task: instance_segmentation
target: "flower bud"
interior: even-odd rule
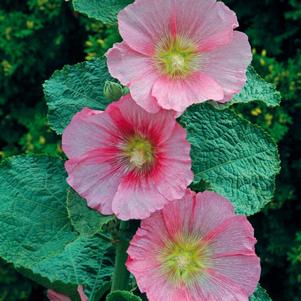
[[[103,93],[106,98],[111,101],[115,101],[120,99],[124,94],[124,90],[123,86],[118,83],[109,81],[106,81],[104,86]]]

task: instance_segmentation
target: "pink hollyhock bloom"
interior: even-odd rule
[[[109,72],[124,85],[128,86],[134,100],[145,109],[150,112],[156,112],[161,108],[182,112],[190,105],[210,100],[225,102],[229,101],[233,95],[241,90],[246,81],[246,68],[250,64],[252,55],[247,36],[243,33],[233,30],[239,25],[235,13],[222,3],[215,0],[137,0],[120,12],[118,17],[120,33],[124,41],[116,45],[107,53]]]
[[[70,298],[53,290],[48,290],[47,292],[47,296],[50,301],[73,301]],[[88,299],[84,292],[83,287],[84,286],[78,286],[78,292],[80,296],[81,300],[82,301],[88,301]]]
[[[229,201],[213,192],[195,193],[188,190],[182,201],[175,201],[170,203],[162,210],[155,213],[148,218],[142,221],[141,225],[131,242],[128,251],[128,259],[127,264],[128,270],[134,274],[141,291],[146,293],[149,301],[240,301],[249,301],[248,297],[253,293],[259,280],[260,274],[260,262],[255,253],[254,246],[256,242],[253,229],[245,216],[236,216]]]
[[[69,159],[65,166],[69,175],[67,181],[77,192],[87,200],[89,207],[94,208],[104,214],[110,214],[114,213],[122,220],[147,218],[152,212],[163,208],[170,200],[180,199],[184,196],[187,185],[191,183],[193,176],[191,169],[190,146],[186,139],[186,132],[176,121],[171,111],[161,111],[156,114],[151,114],[139,107],[128,94],[116,102],[110,104],[104,112],[92,110],[86,108],[77,113],[63,133],[63,149]]]

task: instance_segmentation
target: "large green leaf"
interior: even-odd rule
[[[80,284],[84,286],[90,301],[100,292],[110,279],[111,273],[110,260],[106,255],[110,246],[97,235],[92,236],[82,235],[74,231],[66,209],[67,185],[65,180],[66,176],[62,161],[58,159],[39,156],[21,156],[12,158],[0,165],[0,257],[11,263],[16,267],[27,272],[32,278],[41,282],[41,284],[55,288],[62,288],[64,283],[66,289],[64,293],[70,294]]]
[[[87,207],[87,202],[78,195],[74,190],[70,189],[68,193],[67,202],[67,208],[71,222],[75,229],[77,231],[81,234],[93,235],[98,233],[102,233],[102,227],[106,224],[113,220],[114,220],[114,216],[106,216],[102,215],[98,212]]]
[[[107,296],[106,301],[142,301],[142,299],[140,297],[136,296],[130,292],[126,291],[114,291]]]
[[[61,134],[72,118],[75,113],[79,112],[82,108],[87,107],[94,109],[104,110],[109,102],[103,95],[103,88],[106,80],[112,80],[107,69],[105,60],[99,58],[92,61],[80,63],[72,66],[67,65],[62,70],[54,72],[51,78],[44,83],[44,92],[49,110],[48,116],[50,126],[59,134]]]
[[[269,296],[265,289],[263,289],[259,284],[258,287],[257,287],[255,292],[254,293],[250,298],[250,301],[272,301],[272,300]]]
[[[257,74],[254,68],[250,66],[247,71],[247,82],[244,87],[240,93],[235,95],[230,102],[224,106],[228,107],[233,104],[238,103],[246,103],[254,101],[259,101],[263,102],[268,106],[274,107],[279,105],[281,100],[281,94],[276,89],[275,85],[271,84],[267,82]]]
[[[119,11],[129,4],[133,2],[133,0],[77,0],[73,0],[73,5],[75,10],[88,16],[89,17],[94,18],[104,23],[109,24],[113,24],[117,22],[117,15]]]
[[[193,170],[195,175],[194,185],[196,185],[201,181],[209,184],[210,188],[231,200],[235,207],[237,212],[243,214],[253,214],[257,212],[262,208],[272,199],[275,185],[275,177],[279,170],[279,158],[276,145],[268,134],[258,127],[239,117],[233,112],[229,110],[216,110],[210,105],[204,104],[191,107],[186,112],[181,118],[181,121],[188,132],[188,139],[192,145],[191,153]]]

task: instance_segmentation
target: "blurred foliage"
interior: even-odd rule
[[[282,161],[282,171],[278,179],[277,187],[274,199],[263,212],[251,218],[258,240],[257,250],[261,257],[263,270],[261,283],[269,292],[274,301],[301,301],[301,186],[301,93],[301,2],[297,0],[265,0],[259,1],[225,0],[226,4],[237,12],[242,30],[248,34],[253,47],[254,58],[253,63],[258,72],[269,82],[275,83],[282,94],[283,99],[281,107],[270,109],[259,103],[235,106],[235,110],[253,122],[265,128],[280,145],[280,153]],[[19,153],[44,153],[61,156],[60,139],[47,127],[47,111],[42,91],[42,83],[56,70],[67,64],[72,64],[103,55],[112,44],[120,39],[115,26],[109,27],[72,12],[70,3],[60,0],[1,0],[0,5],[0,159]],[[43,300],[44,289],[21,276],[11,266],[0,261],[0,301]]]

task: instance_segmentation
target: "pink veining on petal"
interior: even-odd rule
[[[191,182],[193,177],[191,171],[190,146],[186,139],[186,133],[176,122],[174,112],[162,110],[155,114],[149,113],[136,104],[129,94],[110,104],[104,112],[84,109],[76,115],[63,133],[63,149],[68,157],[68,161],[64,164],[68,174],[67,183],[87,201],[88,206],[104,214],[115,214],[122,220],[146,218],[155,211],[161,209],[172,200],[182,198],[186,188]]]
[[[131,242],[128,251],[127,269],[136,277],[137,283],[141,291],[147,294],[148,300],[153,301],[167,300],[188,301],[216,301],[225,300],[248,301],[249,297],[254,291],[260,277],[260,262],[255,253],[254,246],[256,242],[253,229],[251,225],[244,216],[236,216],[232,206],[229,201],[215,193],[211,192],[195,193],[187,190],[184,198],[170,203],[161,210],[142,221],[141,225]],[[199,248],[205,248],[200,254],[204,254],[204,257],[200,257],[202,264],[197,274],[192,274],[189,281],[184,278],[180,281],[174,281],[172,276],[167,273],[165,263],[160,256],[173,244],[178,245],[179,250],[185,246],[185,238],[188,245],[193,241],[199,240]],[[178,255],[186,254],[184,249]],[[176,257],[168,257],[164,260],[169,260]],[[194,252],[191,245],[189,252]],[[168,266],[175,264],[172,260]],[[182,242],[179,245],[179,238]],[[169,256],[174,256],[172,252]]]

